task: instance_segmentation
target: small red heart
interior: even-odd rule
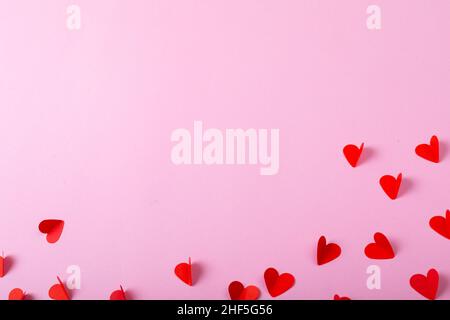
[[[110,296],[110,300],[127,300],[125,291],[123,289],[121,285],[120,288],[121,289],[112,292]]]
[[[322,265],[332,261],[339,257],[341,253],[341,249],[339,245],[332,243],[327,244],[326,242],[326,238],[323,236],[321,236],[318,242],[317,251],[317,263],[318,265]]]
[[[19,288],[14,288],[16,289],[11,290],[8,297],[9,300],[24,300],[26,295],[24,291],[23,290]]]
[[[438,216],[432,217],[429,222],[431,228],[439,234],[448,239],[450,239],[450,210],[446,210],[446,217]]]
[[[63,283],[60,279],[61,278],[57,277],[59,283],[54,285],[49,289],[49,293],[48,294],[51,299],[56,300],[70,300],[70,297]]]
[[[417,274],[413,275],[410,279],[410,286],[420,294],[430,300],[435,300],[438,289],[439,283],[439,275],[436,269],[430,269],[427,274],[427,277],[421,274]]]
[[[396,178],[392,176],[388,175],[383,176],[380,180],[380,184],[385,193],[389,196],[388,197],[394,200],[397,198],[402,181],[402,174],[400,173]]]
[[[395,254],[391,245],[388,239],[384,234],[377,232],[374,236],[375,243],[371,243],[367,245],[365,249],[365,253],[368,258],[375,259],[391,259],[395,257]]]
[[[231,300],[256,300],[259,298],[260,294],[260,290],[256,286],[250,285],[246,287],[240,282],[238,281],[234,281],[229,285],[228,289]]]
[[[5,262],[6,258],[2,256],[0,256],[0,278],[4,277],[6,273],[6,271]]]
[[[359,148],[357,146],[350,144],[345,146],[343,150],[344,155],[349,163],[352,167],[356,167],[364,148],[364,144],[363,142]]]
[[[58,241],[62,233],[64,226],[64,221],[60,220],[51,219],[49,220],[43,220],[39,225],[39,229],[41,233],[47,234],[46,238],[49,243],[54,243]]]
[[[294,276],[288,273],[284,273],[280,275],[276,269],[272,268],[268,268],[264,274],[265,283],[270,295],[273,297],[276,297],[282,294],[288,290],[294,285],[295,281]]]
[[[336,294],[335,294],[333,299],[336,300],[352,300],[348,297],[342,296],[342,297]]]
[[[177,277],[185,283],[190,286],[194,285],[193,284],[192,275],[192,269],[191,258],[189,258],[188,263],[181,263],[176,266],[174,271]]]
[[[439,157],[440,159],[439,150],[439,140],[437,136],[433,136],[430,140],[430,144],[422,144],[417,146],[415,150],[416,154],[421,157],[427,160],[435,163],[439,163]]]

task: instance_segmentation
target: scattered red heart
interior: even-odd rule
[[[365,249],[365,253],[368,258],[375,259],[391,259],[395,257],[394,251],[388,239],[383,233],[377,232],[374,236],[375,243],[371,243],[367,245]]]
[[[190,286],[194,285],[193,284],[192,275],[192,269],[191,258],[189,258],[188,263],[181,263],[176,266],[174,271],[177,277],[185,283]]]
[[[341,249],[339,245],[332,243],[327,244],[325,236],[321,236],[318,242],[317,249],[317,263],[318,265],[322,265],[332,261],[339,257],[341,253]]]
[[[48,219],[50,220],[43,220],[39,225],[39,229],[41,233],[47,234],[46,238],[49,243],[54,243],[58,241],[59,240],[63,230],[64,226],[64,221],[60,220],[52,219]]]
[[[427,160],[435,163],[439,163],[440,158],[439,149],[439,140],[437,136],[433,136],[430,140],[430,144],[422,144],[417,146],[415,150],[416,154],[421,157]]]
[[[56,300],[70,300],[70,297],[63,282],[61,281],[59,277],[57,277],[58,283],[53,285],[49,290],[48,294],[51,299]]]
[[[120,288],[121,289],[112,292],[110,296],[110,300],[127,300],[125,291],[123,289],[121,285]]]
[[[245,287],[244,286],[241,282],[237,281],[234,281],[229,284],[228,290],[231,300],[255,300],[259,298],[260,294],[260,290],[256,286],[252,285]]]
[[[388,175],[383,176],[380,180],[380,184],[385,193],[393,200],[395,200],[398,196],[403,177],[401,173],[396,178],[392,176]]]
[[[436,216],[431,218],[429,223],[431,228],[439,234],[448,239],[450,239],[450,210],[447,210],[446,215],[445,217],[440,216]]]
[[[0,278],[4,277],[6,274],[6,256],[5,258],[3,254],[1,257],[0,255]]]
[[[336,294],[335,293],[333,300],[352,300],[348,297],[342,296],[342,297]]]
[[[8,300],[25,300],[26,294],[23,290],[19,288],[14,288],[16,289],[11,290],[8,297]]]
[[[434,269],[430,269],[426,276],[421,274],[417,274],[413,275],[410,279],[410,286],[420,294],[430,300],[435,300],[437,294],[439,283],[439,276],[438,271]]]
[[[364,147],[364,143],[363,142],[359,148],[357,146],[350,144],[345,146],[343,150],[344,155],[349,163],[352,167],[356,167],[363,151]]]
[[[280,275],[275,268],[268,268],[264,274],[265,283],[269,293],[272,297],[276,297],[284,293],[288,290],[294,285],[295,281],[294,276],[288,273],[284,273]]]

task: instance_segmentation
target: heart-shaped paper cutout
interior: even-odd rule
[[[430,144],[422,144],[417,146],[415,150],[416,154],[421,157],[427,160],[435,163],[439,163],[440,158],[439,149],[439,140],[437,136],[433,136],[430,140]]]
[[[4,256],[0,256],[0,278],[4,277],[6,273],[6,269],[5,262],[6,258]]]
[[[245,287],[244,286],[241,282],[237,281],[234,281],[229,285],[228,290],[231,300],[256,300],[259,298],[260,294],[260,290],[256,286],[252,285]]]
[[[295,284],[295,280],[294,276],[288,273],[284,273],[280,275],[275,268],[268,268],[264,274],[265,283],[269,293],[272,297],[276,297],[282,294],[288,290]]]
[[[375,259],[391,259],[395,257],[394,251],[388,239],[383,233],[377,232],[374,236],[375,243],[371,243],[367,245],[365,249],[365,253],[368,258]]]
[[[341,249],[339,245],[332,243],[327,244],[326,242],[326,238],[323,236],[321,236],[318,242],[317,249],[317,263],[318,265],[322,265],[332,261],[339,257],[341,253]]]
[[[8,300],[25,300],[25,296],[26,296],[25,292],[21,289],[20,288],[16,288],[12,290],[11,290],[8,297]]]
[[[410,279],[410,286],[420,294],[430,300],[435,300],[437,294],[439,283],[439,275],[436,269],[430,269],[426,276],[421,274],[417,274],[413,275]]]
[[[193,284],[192,275],[192,267],[191,258],[189,258],[188,263],[181,263],[176,266],[174,271],[177,277],[185,283],[190,286],[194,285]]]
[[[352,167],[356,167],[364,148],[364,144],[363,142],[359,148],[357,146],[350,144],[345,146],[343,150],[344,155],[349,163]]]
[[[348,297],[342,296],[342,297],[336,294],[335,294],[333,299],[336,300],[352,300]]]
[[[110,300],[127,300],[125,291],[123,289],[121,285],[119,290],[117,290],[113,291],[110,296]]]
[[[57,277],[58,283],[53,285],[49,290],[48,294],[51,299],[56,300],[70,300],[70,297],[63,283],[60,279],[61,278]]]
[[[433,217],[431,218],[429,223],[431,228],[439,234],[446,238],[450,240],[450,210],[447,210],[446,215],[446,217],[438,216]]]
[[[41,233],[47,234],[46,238],[49,243],[54,243],[58,241],[62,233],[64,226],[64,221],[62,220],[51,219],[47,220],[43,220],[39,225],[39,229]]]
[[[390,175],[386,175],[381,178],[380,180],[380,184],[385,193],[387,194],[390,199],[395,200],[398,196],[398,195],[402,181],[402,174],[400,173],[396,178]]]

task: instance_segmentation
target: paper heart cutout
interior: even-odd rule
[[[429,224],[431,228],[439,234],[448,239],[450,239],[450,210],[446,210],[446,217],[439,216],[435,216],[430,219]]]
[[[365,253],[368,258],[375,259],[391,259],[395,257],[394,251],[388,239],[384,234],[378,232],[374,234],[374,239],[375,243],[371,243],[367,245],[365,249]]]
[[[348,297],[342,296],[342,297],[336,294],[335,293],[333,300],[352,300]]]
[[[318,242],[317,249],[317,263],[318,265],[322,265],[332,261],[339,257],[341,253],[341,249],[339,245],[332,243],[327,244],[326,242],[326,238],[323,236],[321,236]]]
[[[288,273],[284,273],[280,275],[275,268],[268,268],[264,274],[265,283],[269,293],[272,297],[276,297],[282,294],[288,290],[295,284],[295,280],[294,276]]]
[[[189,258],[188,263],[181,263],[176,266],[174,271],[177,277],[182,281],[188,285],[191,286],[193,285],[192,274],[192,267],[191,258]]]
[[[229,284],[228,290],[231,300],[256,300],[259,298],[260,294],[260,290],[256,286],[252,285],[245,287],[244,286],[241,282],[237,281],[234,281]]]
[[[345,146],[343,150],[344,155],[349,163],[352,167],[356,167],[364,148],[364,144],[363,142],[359,148],[357,146],[350,144]]]
[[[4,277],[6,273],[6,268],[5,264],[6,258],[4,256],[0,256],[0,278]]]
[[[47,234],[46,238],[49,243],[54,243],[58,241],[62,233],[64,226],[64,221],[62,220],[51,219],[47,220],[43,220],[39,225],[39,229],[41,233]]]
[[[12,290],[11,290],[8,297],[8,300],[25,300],[26,293],[21,289],[20,288],[16,288]]]
[[[388,196],[390,199],[395,200],[398,196],[403,177],[401,173],[396,178],[392,176],[388,175],[386,175],[381,178],[379,183],[384,191]]]
[[[59,284],[54,284],[49,290],[48,294],[51,299],[56,300],[70,300],[70,297],[63,283],[60,279],[61,278],[57,277],[58,283]]]
[[[421,144],[416,147],[415,151],[417,155],[427,160],[435,163],[439,163],[439,157],[440,159],[439,150],[439,140],[437,136],[433,136],[430,140],[430,144]]]
[[[120,288],[121,289],[112,292],[110,296],[110,300],[127,300],[125,291],[123,289],[121,285]]]
[[[430,269],[425,277],[423,274],[417,274],[413,275],[410,279],[410,286],[420,294],[430,300],[435,300],[437,294],[439,283],[439,276],[438,271],[434,269]]]

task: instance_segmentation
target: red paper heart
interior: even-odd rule
[[[181,263],[176,266],[174,271],[177,277],[185,283],[190,286],[194,285],[193,284],[192,277],[192,269],[191,258],[189,258],[188,263]]]
[[[339,245],[332,243],[327,244],[326,242],[326,238],[323,236],[321,236],[318,242],[317,249],[317,263],[318,265],[322,265],[332,261],[338,257],[339,257],[341,253],[341,249]]]
[[[333,299],[336,300],[352,300],[348,297],[346,297],[344,296],[340,297],[339,295],[335,294]]]
[[[61,278],[57,277],[59,283],[52,286],[49,290],[49,297],[54,300],[70,300],[70,297],[63,283],[60,279]]]
[[[110,300],[127,300],[125,292],[122,287],[121,285],[120,288],[121,289],[112,292],[110,296]]]
[[[364,148],[364,144],[363,142],[359,148],[357,146],[350,144],[345,146],[343,150],[344,155],[349,163],[352,167],[356,167]]]
[[[397,178],[392,177],[394,176],[387,175],[383,176],[380,180],[380,184],[385,193],[389,196],[388,197],[394,200],[397,198],[402,181],[402,174],[400,173]]]
[[[19,288],[14,288],[16,289],[11,290],[8,297],[9,300],[24,300],[26,295],[24,291],[23,290]]]
[[[5,262],[6,258],[2,256],[0,256],[0,278],[4,277],[6,273],[6,271]]]
[[[439,163],[439,157],[440,159],[439,150],[439,141],[437,137],[438,136],[433,136],[430,140],[430,144],[422,144],[417,146],[415,150],[416,154],[421,157],[427,160],[435,163]]]
[[[374,236],[375,243],[371,243],[367,245],[365,249],[365,253],[368,258],[375,259],[391,259],[395,257],[395,254],[391,245],[388,239],[384,234],[377,232]]]
[[[447,210],[446,215],[446,217],[438,216],[432,217],[429,222],[431,228],[439,234],[448,239],[450,239],[450,210]]]
[[[246,287],[240,282],[238,281],[234,281],[229,285],[228,289],[231,300],[257,300],[260,295],[260,290],[256,286],[250,285]]]
[[[39,225],[39,229],[41,233],[47,234],[46,238],[49,243],[54,243],[58,241],[62,233],[64,225],[64,221],[60,220],[56,220],[52,219],[54,220],[43,220]]]
[[[270,295],[273,297],[276,297],[282,294],[288,290],[294,285],[295,281],[294,276],[288,273],[284,273],[280,275],[276,269],[272,268],[268,268],[264,274],[265,283]]]
[[[413,275],[410,279],[410,286],[420,294],[430,300],[435,300],[438,289],[439,283],[439,275],[436,269],[430,269],[427,274],[427,277],[421,274],[417,274]]]

